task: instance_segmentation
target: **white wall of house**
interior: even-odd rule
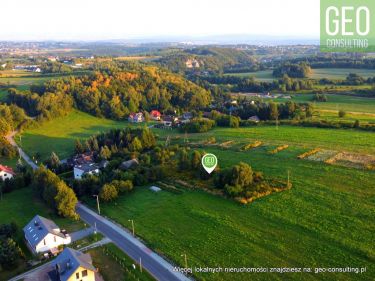
[[[13,178],[13,175],[9,173],[3,172],[5,171],[0,171],[0,178],[1,176],[2,180],[9,179]]]
[[[39,253],[48,251],[53,248],[56,248],[61,245],[66,245],[71,243],[71,238],[70,236],[63,238],[59,236],[50,233],[43,238],[35,247],[35,249],[34,249],[36,253]]]
[[[82,177],[84,173],[84,171],[78,168],[74,167],[74,178],[77,179],[82,179]]]
[[[74,178],[77,179],[82,179],[82,178],[85,174],[94,175],[92,174],[97,174],[99,173],[99,169],[96,169],[92,171],[88,172],[85,173],[84,171],[76,167],[74,167]]]

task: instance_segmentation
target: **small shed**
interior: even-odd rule
[[[161,191],[161,188],[160,188],[156,186],[151,186],[149,189],[154,192],[158,192]]]

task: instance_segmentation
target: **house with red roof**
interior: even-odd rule
[[[161,113],[157,110],[152,110],[150,113],[150,115],[152,119],[157,121],[161,120]]]
[[[15,175],[15,173],[11,167],[5,166],[0,164],[0,177],[4,182],[4,180],[13,178]]]

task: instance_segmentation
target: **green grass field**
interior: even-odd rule
[[[308,77],[314,79],[320,80],[318,79],[326,78],[332,80],[345,80],[349,73],[355,73],[365,78],[371,77],[375,76],[374,70],[370,69],[364,69],[344,68],[315,68],[317,69],[313,69],[313,73]]]
[[[373,215],[375,211],[375,189],[374,172],[358,170],[328,165],[322,163],[297,159],[298,155],[317,146],[370,153],[375,153],[375,139],[371,133],[339,130],[334,130],[335,137],[332,137],[333,130],[310,128],[280,127],[277,132],[274,127],[262,127],[242,129],[216,129],[210,133],[197,135],[188,135],[191,141],[207,138],[212,135],[221,140],[249,141],[255,139],[263,140],[268,146],[245,152],[239,152],[235,149],[225,150],[207,147],[203,150],[217,155],[220,167],[228,167],[241,161],[249,163],[255,170],[262,171],[268,176],[285,180],[289,169],[293,186],[291,190],[273,194],[258,200],[247,206],[242,206],[230,200],[210,195],[200,191],[185,191],[181,196],[163,191],[156,194],[145,188],[137,188],[135,192],[127,196],[120,197],[115,204],[102,204],[102,213],[130,228],[128,219],[134,219],[136,232],[142,238],[154,249],[170,257],[180,265],[184,264],[181,254],[187,253],[189,266],[266,267],[357,267],[367,266],[369,271],[367,275],[328,274],[324,275],[306,274],[259,274],[217,275],[197,274],[198,278],[205,280],[370,280],[374,276],[375,248],[372,237],[375,230]],[[266,152],[276,144],[289,144],[290,148],[275,155],[271,155]],[[161,137],[171,134],[156,130]],[[95,208],[95,201],[90,203]]]
[[[66,116],[57,118],[51,121],[44,123],[39,127],[34,129],[29,129],[22,133],[22,140],[18,136],[16,140],[29,155],[34,156],[38,151],[41,155],[41,159],[45,159],[50,156],[51,152],[54,151],[62,160],[72,154],[74,149],[74,144],[76,139],[85,139],[95,134],[115,128],[121,128],[128,126],[129,122],[121,122],[105,119],[97,118],[85,113],[77,111],[73,111]]]
[[[370,69],[364,69],[342,68],[315,68],[311,73],[308,78],[313,79],[319,80],[325,78],[332,80],[345,80],[349,73],[355,73],[365,78],[371,77],[375,77],[374,70]],[[262,71],[242,73],[233,73],[235,74],[229,73],[225,75],[245,77],[249,77],[253,76],[256,80],[261,81],[268,82],[278,79],[272,76],[273,70],[266,70]]]
[[[282,144],[287,143],[302,147],[319,147],[329,149],[340,149],[349,151],[375,154],[375,142],[374,133],[365,131],[341,129],[330,129],[312,128],[288,126],[279,126],[278,130],[275,126],[261,126],[255,127],[233,129],[227,128],[217,128],[204,134],[189,134],[188,137],[191,142],[207,139],[213,135],[217,141],[221,142],[232,140],[239,142],[248,142],[256,140],[260,140],[270,144]],[[159,129],[154,129],[156,134],[163,138],[169,135],[173,137],[179,136],[182,141],[185,135],[179,135],[178,131],[171,131]]]
[[[266,70],[262,71],[253,72],[241,73],[229,73],[225,75],[244,77],[254,77],[256,80],[266,82],[271,82],[276,79],[272,74],[274,72],[271,70]]]
[[[375,113],[375,98],[355,97],[357,96],[340,95],[328,94],[328,102],[314,102],[316,109],[333,110],[344,110],[350,112],[358,112],[371,113]],[[313,95],[309,94],[293,95],[293,101],[298,102],[312,102]]]

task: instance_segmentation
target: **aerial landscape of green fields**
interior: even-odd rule
[[[105,3],[95,0],[89,5],[80,2],[48,5],[21,0],[4,2],[0,43],[0,281],[47,281],[60,280],[103,281],[189,281],[193,280],[222,281],[274,280],[375,281],[375,61],[373,39],[360,32],[369,21],[354,19],[350,11],[357,9],[356,17],[373,15],[375,11],[368,5],[369,14],[360,12],[363,7],[341,7],[339,1],[321,0],[320,6],[312,1],[242,1],[193,2],[181,9],[181,3],[166,1],[117,2],[110,0]],[[334,26],[338,34],[349,30],[343,42],[331,31]],[[325,13],[325,9],[337,9],[337,13]],[[319,7],[322,18],[319,31]]]

